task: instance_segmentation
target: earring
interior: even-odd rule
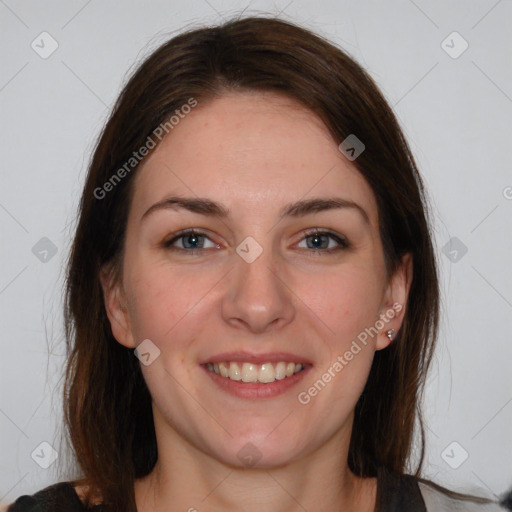
[[[391,339],[392,341],[392,337],[395,332],[395,330],[393,329],[389,329],[391,330],[388,330],[386,334],[390,341]]]

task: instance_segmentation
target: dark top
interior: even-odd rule
[[[376,512],[427,512],[417,481],[412,475],[394,475],[385,470],[380,470],[378,475]],[[102,505],[96,505],[89,509],[84,507],[73,486],[70,482],[61,482],[45,488],[32,495],[23,495],[8,507],[7,512],[102,512]]]

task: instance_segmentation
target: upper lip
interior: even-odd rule
[[[248,362],[250,363],[261,364],[269,362],[292,362],[297,363],[312,364],[308,358],[287,352],[273,352],[257,354],[243,351],[236,352],[227,352],[208,357],[199,364],[227,362]]]

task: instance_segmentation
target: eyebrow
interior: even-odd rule
[[[327,198],[315,198],[297,201],[284,206],[280,212],[281,219],[287,216],[296,217],[303,217],[307,215],[324,211],[336,209],[343,209],[347,208],[356,210],[363,218],[367,224],[370,224],[369,217],[366,211],[358,204],[350,200],[336,197],[329,197]],[[141,217],[141,221],[154,211],[165,209],[184,209],[194,213],[224,219],[230,216],[230,210],[222,205],[212,200],[205,198],[190,198],[175,196],[170,196],[152,205]]]

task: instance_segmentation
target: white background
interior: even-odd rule
[[[512,174],[510,164],[512,121],[512,39],[510,35],[511,0],[451,1],[402,0],[380,1],[301,0],[236,2],[217,0],[189,0],[183,7],[175,1],[31,1],[0,0],[0,85],[1,153],[0,226],[2,236],[0,268],[1,355],[0,365],[0,504],[71,477],[63,468],[66,455],[60,446],[62,372],[65,364],[61,308],[63,269],[73,230],[74,216],[91,150],[125,78],[142,57],[177,32],[206,23],[213,24],[247,9],[243,15],[273,13],[308,27],[343,47],[371,73],[395,111],[416,157],[433,203],[437,250],[442,271],[443,319],[439,345],[426,392],[427,448],[424,475],[453,489],[499,495],[512,484],[512,335],[512,224]],[[59,459],[47,469],[41,468],[30,455],[45,441],[59,451]],[[45,30],[59,43],[56,52],[43,60],[30,45]],[[453,236],[461,240],[469,251],[454,263],[441,251]],[[44,263],[31,250],[45,236],[57,247],[57,254]],[[470,457],[455,470],[441,456],[453,441],[459,444],[447,449],[452,466],[467,452]],[[470,46],[455,59],[442,46],[457,54],[465,43],[457,36],[446,37],[456,30]]]

